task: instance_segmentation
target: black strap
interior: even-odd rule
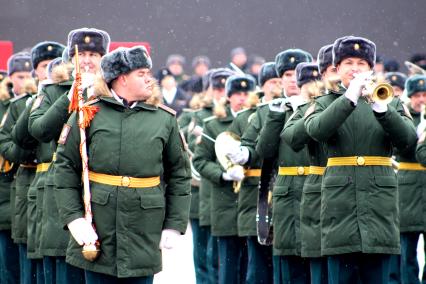
[[[257,211],[256,220],[257,224],[257,228],[258,242],[262,245],[266,245],[268,246],[272,245],[273,238],[272,215],[272,205],[269,201],[269,196],[272,192],[272,191],[278,171],[277,162],[276,157],[269,159],[265,159],[262,164],[261,175],[258,190]]]

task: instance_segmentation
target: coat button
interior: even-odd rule
[[[297,170],[297,174],[300,175],[304,175],[305,171],[304,167],[298,167]]]
[[[358,166],[362,166],[365,165],[365,158],[361,156],[358,156],[356,160],[356,162]]]
[[[121,181],[121,185],[125,187],[128,187],[129,186],[131,181],[130,179],[131,178],[127,176],[123,176]]]

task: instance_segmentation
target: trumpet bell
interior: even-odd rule
[[[392,101],[394,94],[393,89],[391,85],[387,83],[381,83],[376,85],[372,93],[372,100],[375,102],[379,103],[388,104]]]
[[[365,86],[366,93],[365,95],[369,103],[389,104],[392,100],[394,96],[393,88],[392,87],[389,83],[381,82],[376,82],[372,80],[370,83]]]

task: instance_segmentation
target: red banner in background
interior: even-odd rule
[[[7,61],[9,57],[13,54],[13,43],[10,41],[0,41],[0,69],[7,70]]]
[[[109,51],[112,51],[118,48],[119,47],[131,47],[140,45],[144,46],[147,50],[150,56],[151,52],[150,44],[147,42],[111,42],[110,44]]]

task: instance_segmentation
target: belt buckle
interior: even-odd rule
[[[129,186],[131,182],[131,178],[127,176],[123,176],[121,179],[121,186],[128,187],[129,187]]]
[[[358,166],[364,166],[365,164],[365,158],[363,156],[359,156],[356,158],[356,162]]]
[[[297,174],[300,175],[304,175],[305,171],[304,167],[301,166],[297,168]]]

